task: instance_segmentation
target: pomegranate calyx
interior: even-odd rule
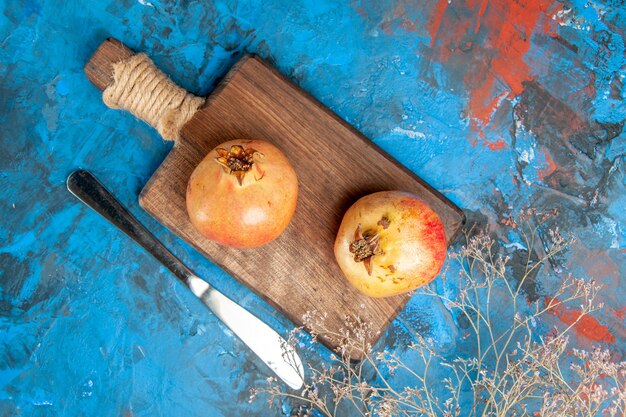
[[[363,232],[361,224],[359,224],[355,232],[354,239],[349,246],[349,251],[354,254],[354,262],[363,262],[369,276],[372,272],[372,256],[383,254],[382,250],[379,243],[380,239],[379,235],[375,231],[369,230]]]
[[[247,172],[251,169],[254,164],[254,155],[259,152],[251,148],[246,149],[240,145],[232,145],[229,150],[222,148],[215,148],[218,155],[218,157],[214,159],[222,166],[227,173],[235,175],[241,187],[243,184],[243,180]]]

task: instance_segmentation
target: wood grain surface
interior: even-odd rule
[[[463,212],[442,195],[396,161],[326,107],[258,57],[247,54],[234,66],[207,100],[205,106],[183,127],[182,136],[146,185],[139,197],[140,205],[150,214],[256,293],[297,325],[302,324],[304,313],[315,310],[327,315],[325,326],[334,332],[345,326],[345,317],[357,317],[372,324],[373,332],[370,341],[373,345],[409,299],[409,295],[378,299],[362,295],[347,283],[335,261],[333,253],[334,237],[346,209],[360,197],[373,192],[385,190],[401,190],[415,193],[436,211],[444,222],[448,244],[454,239],[465,221]],[[223,247],[205,239],[195,231],[188,219],[185,206],[185,191],[191,172],[210,150],[222,142],[240,138],[258,138],[270,141],[282,149],[292,162],[298,174],[300,190],[296,212],[288,228],[277,240],[258,248],[243,250]],[[101,91],[111,82],[112,63],[129,56],[132,52],[116,40],[110,39],[103,43],[84,68],[88,77]],[[337,341],[323,336],[321,342],[335,350]],[[360,360],[361,352],[353,352],[353,359]]]

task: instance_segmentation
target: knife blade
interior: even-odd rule
[[[195,274],[177,258],[159,241],[87,170],[77,170],[67,177],[67,188],[75,197],[107,219],[120,230],[139,244],[166,267],[182,282],[287,385],[294,389],[299,389],[303,384],[303,365],[296,351],[272,328],[248,311],[221,293],[200,277]]]

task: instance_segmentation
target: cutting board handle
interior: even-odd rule
[[[204,103],[204,99],[193,95],[175,84],[166,75],[156,68],[151,60],[144,54],[136,54],[122,43],[114,38],[109,38],[101,44],[85,66],[85,72],[88,78],[97,88],[103,92],[103,102],[112,108],[127,110],[153,127],[167,140],[178,140],[183,126],[187,123]]]

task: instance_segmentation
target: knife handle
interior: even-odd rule
[[[119,229],[134,240],[159,261],[186,285],[190,286],[190,281],[194,274],[160,242],[156,238],[87,170],[78,170],[69,175],[67,182],[67,189],[85,204],[107,219]]]
[[[293,389],[299,389],[303,383],[302,375],[304,374],[302,363],[294,349],[274,330],[255,316],[213,288],[205,281],[198,277],[167,249],[87,170],[77,170],[67,178],[67,189],[85,204],[100,214],[138,243],[165,266],[191,290],[225,324],[286,383]]]

